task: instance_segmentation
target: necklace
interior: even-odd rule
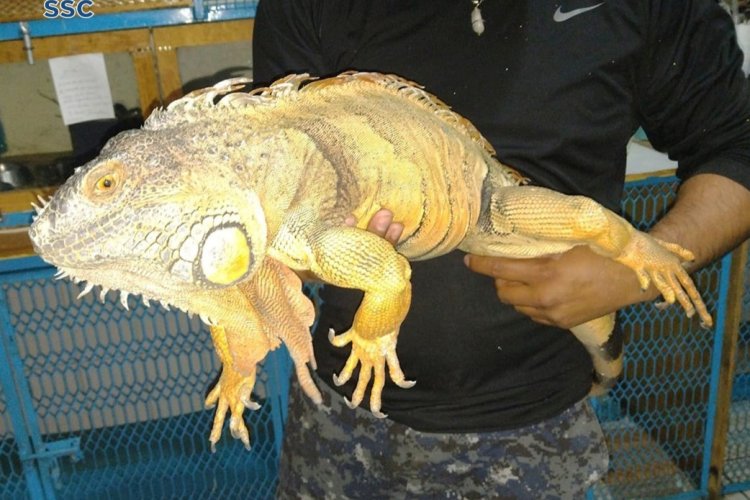
[[[471,23],[473,31],[479,36],[484,32],[485,27],[481,12],[480,7],[484,0],[471,0],[474,7],[471,13]]]

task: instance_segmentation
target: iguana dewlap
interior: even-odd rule
[[[288,345],[303,387],[314,400],[321,400],[305,364],[315,365],[308,328],[315,314],[293,271],[311,271],[327,283],[365,291],[350,331],[330,336],[335,346],[351,345],[351,355],[335,382],[345,383],[358,365],[361,370],[351,405],[359,405],[370,385],[370,410],[379,416],[386,372],[399,387],[411,387],[399,365],[396,349],[399,328],[409,309],[411,293],[409,260],[426,259],[457,249],[478,254],[518,257],[542,256],[583,244],[635,270],[644,289],[653,281],[668,303],[678,301],[691,316],[696,309],[706,324],[712,320],[681,263],[692,258],[690,252],[637,231],[623,219],[586,197],[566,196],[544,188],[524,185],[522,176],[497,161],[489,144],[470,123],[415,85],[397,77],[370,73],[349,73],[312,83],[307,75],[294,75],[251,93],[234,92],[245,80],[231,80],[189,95],[154,113],[141,130],[125,132],[112,139],[97,158],[78,170],[41,210],[29,233],[39,254],[67,275],[92,285],[134,293],[199,314],[211,325],[213,341],[225,369],[206,402],[219,405],[210,438],[215,445],[229,409],[232,434],[248,444],[249,436],[242,419],[243,408],[256,405],[250,400],[256,364],[282,341]],[[613,314],[571,329],[593,356],[595,387],[607,388],[621,372],[620,348],[611,339]],[[363,228],[379,208],[388,207],[405,227],[396,248]],[[360,226],[348,227],[343,222],[352,213]]]

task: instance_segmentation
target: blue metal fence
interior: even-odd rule
[[[255,399],[262,403],[261,409],[246,415],[253,444],[250,452],[226,432],[213,455],[207,439],[214,411],[203,409],[204,394],[219,370],[206,327],[199,320],[157,307],[148,308],[131,298],[127,312],[111,296],[101,303],[91,294],[77,301],[80,286],[51,279],[54,270],[46,266],[5,273],[0,277],[0,312],[3,322],[0,378],[0,498],[93,498],[172,498],[189,496],[199,498],[272,498],[274,489],[289,365],[284,352],[271,354],[259,374]]]
[[[694,498],[703,496],[707,493],[713,419],[715,415],[715,401],[722,336],[715,333],[723,331],[724,299],[728,288],[729,257],[695,274],[694,279],[716,321],[714,330],[701,328],[697,318],[688,319],[677,305],[658,312],[652,304],[639,304],[620,311],[619,318],[625,333],[624,376],[608,395],[597,400],[595,406],[606,436],[611,456],[610,469],[606,477],[593,488],[591,496],[598,498]],[[645,230],[652,226],[666,211],[673,198],[677,183],[675,178],[653,178],[627,184],[623,208],[629,219],[638,229]]]
[[[748,255],[748,263],[745,270],[744,283],[744,290],[741,310],[735,369],[734,373],[728,435],[728,443],[723,482],[725,493],[750,490],[750,255]]]

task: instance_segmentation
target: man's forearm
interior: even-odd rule
[[[687,264],[688,271],[692,272],[714,261],[750,237],[750,190],[726,177],[713,174],[700,174],[689,179],[680,186],[675,203],[668,212],[648,233],[667,242],[676,243],[693,252],[695,260]],[[653,285],[646,292],[637,292],[630,286],[630,303],[656,299],[660,295]]]
[[[655,237],[681,245],[694,253],[696,259],[688,266],[691,271],[706,265],[741,243],[750,236],[750,190],[728,178],[713,174],[699,174],[685,181],[680,187],[675,204],[649,233]]]

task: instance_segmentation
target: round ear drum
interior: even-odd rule
[[[200,267],[200,273],[206,280],[215,285],[226,286],[236,283],[248,275],[253,263],[253,258],[247,234],[240,225],[230,225],[217,228],[209,232],[205,238],[202,246],[200,258],[196,262]]]

